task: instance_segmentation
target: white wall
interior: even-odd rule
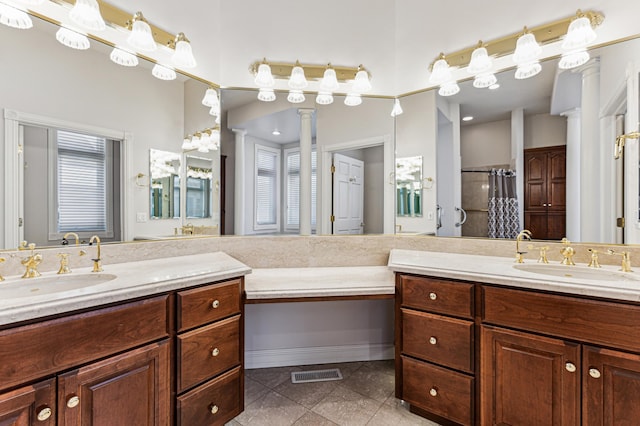
[[[483,123],[472,125],[466,125],[461,127],[461,166],[463,169],[476,167],[482,167],[501,164],[511,164],[511,124],[510,120],[502,120],[493,122]]]
[[[524,148],[527,149],[553,146],[566,145],[567,127],[567,119],[563,116],[554,116],[547,114],[538,114],[534,115],[526,115],[524,121]]]

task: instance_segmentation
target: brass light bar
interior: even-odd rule
[[[249,70],[252,74],[257,74],[259,64],[266,63],[270,66],[273,77],[276,78],[288,79],[294,66],[298,65],[303,68],[307,79],[318,80],[323,78],[325,70],[330,67],[335,70],[338,81],[343,81],[354,80],[357,71],[366,69],[361,65],[357,67],[333,66],[332,64],[323,65],[274,62],[263,60],[251,63]],[[367,71],[371,78],[371,74]]]
[[[604,16],[601,12],[589,11],[583,12],[578,10],[577,14],[570,17],[559,20],[531,28],[525,27],[524,31],[519,32],[500,38],[494,40],[481,42],[483,46],[487,49],[488,55],[494,57],[501,57],[512,53],[515,51],[517,39],[526,32],[533,33],[538,43],[542,45],[560,40],[566,33],[571,22],[577,17],[586,16],[590,21],[593,28],[597,27],[602,23]],[[478,47],[477,43],[476,45],[444,55],[450,67],[466,67],[470,62],[472,52]],[[438,56],[430,66],[430,70],[433,65],[442,56]]]

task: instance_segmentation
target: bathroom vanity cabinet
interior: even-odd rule
[[[4,326],[0,333],[0,425],[52,425],[129,424],[165,425],[178,424],[222,425],[243,410],[243,320],[242,311],[243,277],[190,289],[176,291],[31,322],[17,326]]]
[[[413,412],[443,423],[493,425],[596,425],[635,424],[640,417],[640,307],[637,303],[540,291],[397,273],[396,314],[396,396],[410,403]]]

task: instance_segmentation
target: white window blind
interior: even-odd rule
[[[256,165],[255,198],[255,229],[277,229],[278,225],[278,181],[278,172],[280,161],[280,151],[256,145],[255,157]]]
[[[56,137],[57,149],[57,215],[56,226],[59,233],[72,231],[77,232],[106,232],[109,228],[107,209],[107,166],[107,139],[100,137],[59,130]]]
[[[287,229],[299,229],[300,192],[300,153],[299,149],[286,150],[285,156],[286,166],[286,195],[287,199],[286,214],[286,225]],[[311,220],[312,228],[315,228],[316,222],[316,195],[317,169],[316,152],[314,149],[311,154],[312,166],[312,182],[311,195],[312,199],[311,206]]]

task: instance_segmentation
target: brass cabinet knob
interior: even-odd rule
[[[567,362],[565,365],[566,370],[569,372],[574,373],[577,369],[575,365],[576,364],[570,363],[572,362]]]
[[[595,368],[590,368],[589,371],[589,375],[593,378],[597,379],[601,377],[601,374],[599,370]]]
[[[80,398],[76,395],[74,395],[67,400],[67,407],[72,408],[76,407],[79,403],[80,402]]]
[[[211,404],[210,409],[211,414],[215,414],[219,411],[219,407],[217,405],[213,404]]]
[[[37,420],[39,421],[43,421],[47,420],[51,417],[52,413],[52,409],[47,406],[43,406],[40,410],[37,415]]]
[[[430,344],[435,345],[437,344],[437,338],[432,336],[431,338],[430,336],[429,342]]]
[[[213,309],[217,309],[220,305],[220,304],[219,300],[214,300],[212,303],[212,307]]]
[[[432,397],[436,397],[438,394],[438,392],[436,388],[434,387],[432,387],[429,392],[429,393]]]
[[[436,300],[437,298],[437,294],[434,292],[430,292],[429,295],[429,299],[432,300]]]
[[[217,357],[218,356],[220,352],[218,348],[214,348],[212,351],[212,355],[213,357]]]

